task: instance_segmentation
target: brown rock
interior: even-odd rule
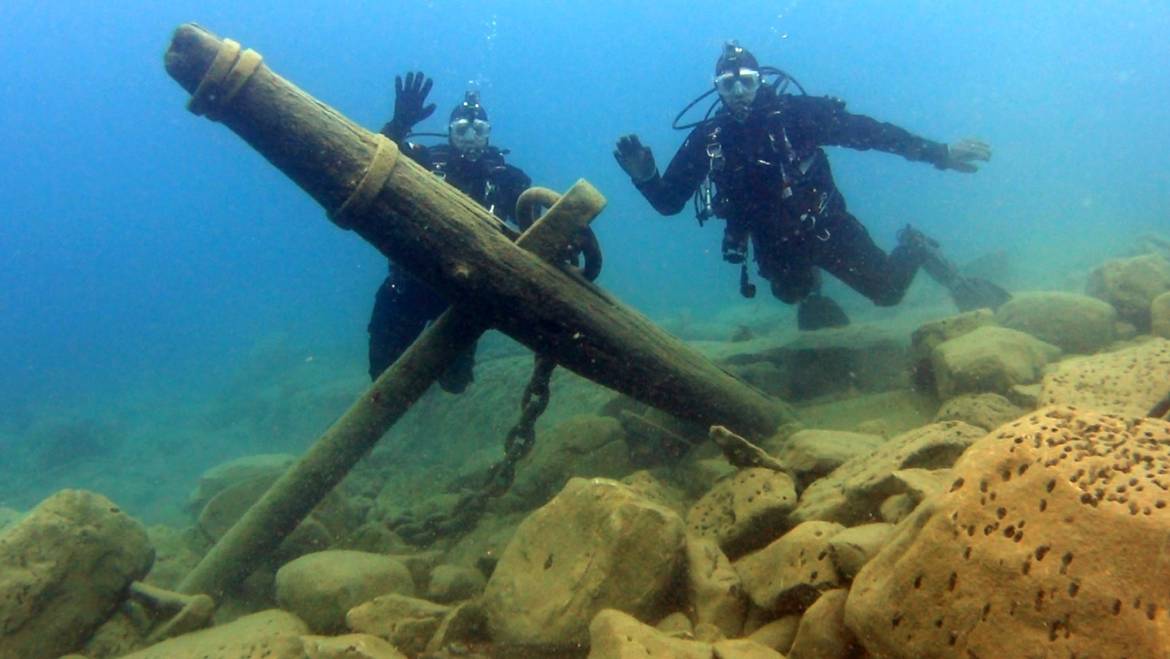
[[[844,463],[853,458],[870,453],[886,440],[877,435],[833,430],[803,429],[790,434],[782,439],[766,442],[764,447],[796,476],[798,489],[802,490],[815,480],[827,475]]]
[[[345,621],[348,628],[356,632],[374,635],[387,641],[400,650],[411,654],[423,652],[445,618],[452,611],[450,607],[406,596],[390,594],[381,596],[352,608],[346,615]]]
[[[846,627],[844,619],[846,600],[849,592],[843,588],[825,592],[802,616],[796,636],[787,656],[791,659],[844,659],[861,656],[860,648],[850,630]]]
[[[463,566],[447,565],[438,565],[432,572],[427,591],[427,599],[441,603],[451,603],[472,598],[481,595],[486,584],[486,580],[482,573],[475,569]]]
[[[996,392],[1005,394],[1014,385],[1031,383],[1039,380],[1047,363],[1060,355],[1060,349],[1022,332],[1001,327],[985,326],[935,346],[931,356],[931,361],[938,397],[945,399],[964,393]]]
[[[1115,352],[1062,361],[1044,378],[1040,401],[1044,405],[1064,405],[1127,416],[1144,416],[1167,392],[1170,386],[1170,341],[1160,338],[1146,341],[1138,345]]]
[[[1163,338],[1170,339],[1170,292],[1166,292],[1159,295],[1152,301],[1150,310],[1151,320],[1151,334]]]
[[[753,604],[762,609],[776,613],[785,613],[803,610],[825,591],[841,586],[841,579],[832,560],[829,542],[832,536],[844,529],[841,525],[829,522],[812,521],[803,523],[766,547],[739,560],[734,565]]]
[[[961,421],[986,430],[991,430],[1024,414],[1025,410],[1012,403],[1008,398],[994,393],[962,395],[945,401],[935,416],[935,421]]]
[[[1090,274],[1085,291],[1090,295],[1101,299],[1115,307],[1120,318],[1134,324],[1140,331],[1150,327],[1150,305],[1154,298],[1170,289],[1170,261],[1158,255],[1149,254],[1130,258],[1107,261]]]
[[[773,649],[783,654],[788,652],[794,640],[802,616],[798,614],[790,614],[769,622],[760,627],[751,633],[748,638],[760,644]]]
[[[1014,293],[1012,298],[996,311],[995,320],[1001,326],[1023,332],[1056,346],[1065,352],[1087,354],[1100,350],[1115,339],[1116,310],[1109,304],[1097,298],[1064,292],[1046,291],[1026,293]]]
[[[414,587],[410,572],[399,562],[387,556],[346,550],[331,550],[306,555],[281,567],[276,574],[276,599],[281,608],[297,614],[316,633],[331,633],[345,629],[345,615],[351,608],[378,596],[393,593],[413,595]]]
[[[712,649],[709,644],[673,638],[641,622],[629,615],[613,609],[605,609],[598,612],[589,625],[589,659],[624,659],[634,656],[649,659],[712,659]]]
[[[645,499],[628,487],[611,480],[573,478],[553,500],[526,518],[505,550],[488,583],[483,600],[493,640],[507,644],[569,646],[587,641],[589,621],[604,608],[617,608],[649,621],[667,614],[662,600],[682,567],[684,556],[684,525],[677,513]]]
[[[687,538],[686,552],[687,560],[687,585],[688,599],[693,611],[696,623],[709,623],[719,628],[726,637],[732,638],[740,636],[747,610],[747,598],[739,575],[713,539],[692,535]]]
[[[871,654],[884,657],[959,656],[1002,657],[1029,656],[1041,648],[1047,656],[1163,656],[1170,622],[1164,585],[1170,581],[1170,567],[1155,558],[1164,554],[1164,539],[1170,535],[1170,476],[1170,422],[1120,417],[1051,406],[1003,427],[973,445],[954,466],[955,480],[947,492],[929,500],[899,526],[895,538],[856,576],[846,604],[846,623]]]
[[[852,579],[868,561],[874,557],[888,542],[892,536],[894,528],[893,524],[879,522],[852,527],[839,532],[831,537],[829,543],[833,562],[841,576],[846,579]]]
[[[788,474],[761,468],[751,468],[738,471],[732,477],[719,482],[691,508],[687,515],[688,531],[694,535],[713,538],[727,555],[733,558],[772,542],[787,526],[787,516],[795,506],[797,499],[793,480]]]
[[[407,659],[406,655],[402,654],[392,645],[378,637],[365,634],[348,634],[334,637],[310,636],[301,637],[306,659]]]
[[[209,657],[263,657],[267,659],[305,659],[305,644],[300,637],[309,631],[306,625],[295,616],[283,611],[273,609],[244,616],[230,623],[170,639],[124,657],[123,659],[205,659]]]
[[[931,358],[934,348],[945,341],[956,338],[984,326],[995,325],[994,314],[990,309],[983,308],[924,324],[914,331],[911,337],[911,346],[909,355],[913,384],[920,391],[934,391],[936,387]]]
[[[75,650],[121,605],[130,582],[145,577],[155,556],[143,526],[101,495],[81,490],[61,490],[40,503],[23,519],[0,534],[0,657],[55,657]]]
[[[905,484],[894,476],[894,471],[913,468],[935,469],[949,467],[967,447],[985,434],[983,430],[961,422],[952,421],[928,425],[894,437],[869,454],[848,461],[828,476],[815,482],[803,492],[797,507],[789,516],[793,523],[812,520],[831,521],[850,526],[879,520],[879,507],[887,497],[907,492]]]

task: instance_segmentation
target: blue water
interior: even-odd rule
[[[830,157],[851,209],[887,249],[898,226],[911,221],[940,239],[958,261],[1005,249],[1032,267],[1034,288],[1066,286],[1066,275],[1120,252],[1137,233],[1170,228],[1170,121],[1170,6],[1159,2],[634,2],[256,2],[86,3],[9,1],[0,4],[0,32],[8,59],[0,70],[0,152],[4,160],[0,214],[0,462],[47,416],[100,418],[112,431],[150,417],[158,419],[222,388],[237,363],[274,335],[305,350],[362,355],[371,298],[385,272],[385,259],[359,239],[332,226],[312,201],[227,129],[185,111],[186,94],[164,72],[161,58],[175,26],[192,20],[261,52],[272,69],[372,130],[390,117],[394,73],[421,68],[435,78],[436,117],[417,128],[435,130],[468,86],[478,87],[493,122],[493,140],[539,184],[562,190],[584,176],[605,193],[611,205],[595,224],[607,256],[601,284],[654,318],[705,313],[737,303],[736,269],[719,261],[719,223],[699,229],[689,212],[665,219],[652,212],[611,159],[612,144],[624,132],[638,132],[664,167],[684,135],[669,129],[674,113],[708,86],[720,45],[729,37],[798,78],[811,93],[841,96],[851,108],[943,142],[976,135],[992,144],[995,157],[975,176],[939,171],[889,155],[831,150]],[[188,439],[193,433],[154,440],[139,432],[144,454]]]

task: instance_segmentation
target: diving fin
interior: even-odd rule
[[[922,269],[934,280],[948,290],[954,302],[961,312],[984,308],[996,309],[1011,299],[1010,293],[992,282],[976,277],[963,277],[957,267],[942,255],[939,243],[907,225],[899,234],[899,242],[919,251],[922,256]]]
[[[843,309],[832,299],[820,294],[811,294],[799,303],[797,311],[797,321],[798,329],[802,331],[809,331],[835,327],[841,327],[849,325],[850,321]]]

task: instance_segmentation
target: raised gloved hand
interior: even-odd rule
[[[950,169],[966,173],[976,172],[978,168],[973,161],[989,161],[991,154],[990,146],[978,139],[964,139],[948,146],[948,158],[942,169]]]
[[[398,143],[409,134],[414,125],[430,116],[435,110],[435,104],[424,105],[427,97],[433,85],[433,81],[421,72],[412,73],[408,72],[404,83],[402,76],[395,77],[395,100],[394,115],[390,122],[385,125],[382,132]]]
[[[639,138],[633,134],[620,137],[613,155],[618,163],[636,184],[650,180],[656,175],[657,170],[653,155],[649,148],[641,144]]]

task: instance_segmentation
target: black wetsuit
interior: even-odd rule
[[[917,137],[894,125],[846,112],[844,102],[833,98],[772,93],[769,87],[762,87],[745,122],[737,122],[724,110],[693,130],[673,158],[664,174],[636,185],[656,210],[667,215],[679,213],[709,173],[716,190],[711,208],[717,216],[728,220],[723,244],[745,248],[750,236],[761,275],[770,281],[773,295],[787,303],[797,303],[819,289],[818,267],[829,272],[880,306],[895,305],[901,300],[924,256],[910,246],[899,246],[888,255],[876,246],[861,223],[846,210],[845,200],[835,185],[823,146],[841,146],[861,150],[876,149],[942,167],[947,157],[947,146]]]
[[[424,283],[390,262],[388,275],[377,292],[369,326],[369,371],[371,379],[375,379],[404,352],[430,322],[437,318],[448,306],[446,300]],[[516,198],[531,184],[530,178],[521,170],[506,163],[500,150],[489,146],[479,158],[472,160],[464,157],[448,145],[426,147],[410,143],[402,152],[466,194],[501,219],[515,221]],[[475,351],[473,347],[439,379],[444,389],[458,393],[471,382]]]

